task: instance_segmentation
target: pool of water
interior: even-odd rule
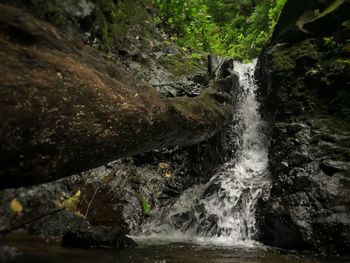
[[[0,241],[0,245],[12,246],[17,248],[22,253],[10,262],[57,263],[61,262],[68,263],[116,263],[120,262],[125,263],[201,263],[302,263],[350,263],[350,257],[323,258],[316,255],[303,255],[270,248],[257,245],[247,246],[229,247],[225,246],[167,242],[163,244],[156,240],[137,240],[138,246],[134,248],[120,250],[106,249],[107,250],[99,249],[86,250],[78,249],[69,249],[61,247],[59,243],[51,242],[47,242],[30,237],[12,237],[5,240]]]

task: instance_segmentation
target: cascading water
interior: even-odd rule
[[[234,245],[250,242],[256,233],[255,215],[257,200],[269,191],[268,168],[268,143],[265,133],[266,125],[259,113],[259,104],[256,98],[257,87],[254,80],[254,73],[256,61],[250,64],[234,63],[234,74],[239,75],[239,82],[242,92],[238,102],[237,111],[232,129],[240,131],[240,137],[241,145],[235,157],[223,165],[207,184],[197,185],[185,191],[177,201],[144,226],[144,234],[150,237],[162,239],[175,239],[183,241],[211,241]]]

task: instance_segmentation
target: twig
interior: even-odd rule
[[[96,187],[94,193],[91,198],[89,203],[88,204],[84,217],[85,218],[87,217],[90,207],[94,199],[96,194],[97,194],[99,187]]]

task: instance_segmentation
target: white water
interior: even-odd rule
[[[269,187],[268,170],[268,143],[264,131],[266,126],[259,113],[259,104],[256,98],[257,87],[254,81],[254,72],[256,61],[250,64],[234,63],[234,71],[239,77],[239,82],[242,89],[242,93],[238,103],[237,111],[232,129],[240,131],[240,148],[234,158],[223,165],[218,173],[214,175],[207,184],[197,185],[185,191],[175,204],[163,210],[157,217],[144,226],[144,236],[163,241],[175,241],[230,245],[238,246],[254,244],[253,240],[257,230],[255,215],[257,200],[268,192]]]

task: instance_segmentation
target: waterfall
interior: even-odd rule
[[[256,97],[257,87],[254,80],[254,73],[256,61],[250,64],[234,63],[234,74],[239,75],[239,83],[242,90],[233,123],[232,128],[240,132],[240,147],[235,157],[224,164],[208,183],[194,186],[184,192],[174,204],[167,208],[143,227],[144,236],[162,239],[169,239],[181,241],[210,241],[233,245],[251,242],[257,232],[255,215],[257,200],[267,194],[269,187],[268,160],[268,141],[265,134],[266,124],[261,118],[259,111],[259,104]]]

